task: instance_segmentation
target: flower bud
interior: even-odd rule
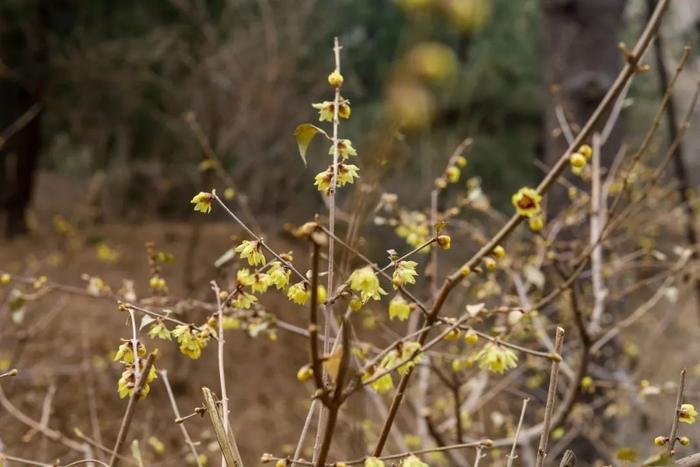
[[[330,86],[334,88],[338,88],[342,86],[344,81],[344,79],[341,73],[337,70],[334,70],[328,77],[328,82]]]
[[[586,158],[583,154],[577,153],[575,153],[570,156],[570,162],[573,168],[581,168],[585,166],[587,162]]]

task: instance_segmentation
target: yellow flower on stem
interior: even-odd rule
[[[390,302],[389,307],[389,316],[392,321],[396,317],[401,321],[405,321],[409,317],[412,310],[411,306],[401,295],[397,294]]]
[[[205,214],[210,212],[212,207],[213,196],[211,193],[201,192],[192,198],[191,203],[195,204],[194,211],[198,211]]]
[[[236,297],[231,303],[231,307],[239,309],[249,309],[252,305],[258,301],[257,296],[253,295],[246,292],[240,291]]]
[[[541,209],[540,202],[542,198],[540,194],[534,189],[528,187],[524,187],[512,196],[512,202],[515,207],[518,214],[524,217],[531,218],[540,213]]]
[[[488,370],[495,373],[504,373],[506,370],[517,367],[518,357],[514,351],[496,343],[490,342],[478,353],[476,357],[479,361],[480,368]]]
[[[415,284],[415,278],[418,274],[415,269],[418,263],[414,261],[399,261],[396,265],[392,278],[392,284],[395,290],[406,284]]]
[[[334,70],[328,77],[328,82],[331,87],[336,88],[337,88],[343,85],[344,79],[343,75],[337,70]]]
[[[355,178],[359,177],[358,173],[360,168],[352,164],[344,164],[340,163],[342,164],[338,164],[338,173],[337,184],[340,188],[346,184],[353,184],[355,179]]]
[[[680,422],[688,424],[693,424],[696,420],[698,413],[695,408],[692,404],[684,403],[686,404],[682,404],[678,414],[678,418]]]
[[[334,101],[323,101],[325,102],[311,104],[313,105],[311,106],[319,111],[319,121],[325,121],[332,122],[334,118]],[[351,114],[351,110],[349,101],[341,97],[338,109],[338,114],[339,118],[348,119]]]
[[[291,286],[290,286],[287,292],[287,295],[290,301],[299,305],[303,305],[307,302],[310,297],[310,291],[306,283],[302,282],[299,282]]]
[[[349,278],[351,289],[360,293],[363,302],[367,302],[370,298],[378,301],[381,299],[381,295],[386,295],[386,293],[381,287],[378,279],[374,271],[370,266],[366,266],[366,267],[353,271]]]
[[[287,286],[291,275],[291,271],[285,267],[278,261],[272,261],[270,265],[268,272],[270,283],[280,290]]]
[[[454,183],[458,182],[461,174],[461,172],[459,168],[455,166],[449,166],[446,172],[447,179],[450,183]]]
[[[234,249],[235,252],[240,254],[241,257],[246,259],[250,265],[266,264],[266,259],[262,251],[262,242],[259,240],[252,241],[248,240],[244,240],[241,244]]]
[[[353,146],[351,140],[347,139],[339,139],[337,146],[338,150],[338,154],[342,160],[346,159],[350,156],[357,156],[357,151]],[[333,155],[333,146],[331,145],[329,149],[329,155]]]

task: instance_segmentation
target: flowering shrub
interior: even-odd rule
[[[207,462],[186,426],[192,415],[208,415],[223,459],[229,466],[242,464],[236,440],[235,408],[229,407],[229,393],[246,389],[243,384],[227,387],[225,341],[246,336],[276,341],[280,332],[290,332],[307,342],[308,356],[295,377],[309,395],[308,417],[293,448],[261,457],[277,466],[295,465],[381,467],[394,461],[405,467],[448,464],[467,465],[470,456],[476,465],[486,456],[493,465],[512,465],[518,454],[537,441],[533,463],[541,466],[571,429],[569,443],[590,435],[580,425],[600,414],[580,408],[589,398],[604,404],[611,386],[618,383],[601,370],[601,350],[612,349],[631,359],[639,357],[639,346],[626,340],[624,333],[663,300],[675,301],[683,277],[692,276],[696,263],[696,245],[683,246],[663,216],[679,204],[659,182],[677,141],[671,141],[668,155],[655,164],[643,159],[659,121],[651,123],[648,136],[631,158],[623,157],[604,174],[600,163],[606,136],[598,130],[615,122],[626,84],[643,70],[638,64],[659,22],[654,17],[633,52],[627,52],[627,65],[588,123],[573,137],[566,152],[537,187],[513,187],[509,213],[496,210],[468,167],[471,139],[460,144],[435,179],[427,209],[405,207],[395,193],[377,193],[372,223],[385,234],[387,257],[380,262],[373,251],[364,252],[353,233],[358,226],[338,216],[338,190],[360,190],[362,155],[341,133],[341,122],[352,117],[350,101],[341,92],[346,81],[341,72],[340,45],[335,41],[335,68],[326,78],[334,98],[312,105],[325,129],[310,123],[299,124],[294,134],[304,165],[317,135],[328,144],[328,166],[312,178],[329,209],[292,230],[299,252],[281,252],[229,207],[236,194],[230,186],[221,198],[215,190],[200,192],[190,200],[195,212],[205,215],[224,210],[245,234],[215,262],[218,269],[208,301],[173,297],[165,277],[173,256],[147,244],[149,297],[137,298],[133,283],[111,288],[103,278],[85,275],[85,290],[70,288],[44,276],[30,277],[1,272],[0,283],[7,291],[7,307],[15,323],[21,323],[28,306],[46,294],[77,294],[114,302],[128,324],[129,335],[116,345],[113,360],[121,366],[114,394],[129,399],[109,464],[87,458],[77,462],[116,465],[132,421],[162,378],[193,465]],[[156,352],[155,346],[177,348],[181,358],[197,359],[216,346],[219,386],[216,392],[203,387],[203,406],[182,418]],[[678,446],[690,445],[690,438],[680,435],[679,423],[695,424],[697,412],[685,391],[687,373],[680,358],[667,362],[681,372],[680,383],[670,388],[642,380],[625,380],[628,389],[642,400],[669,391],[677,396],[669,434],[655,437],[647,466],[672,463]],[[333,442],[354,414],[343,409],[350,398],[372,401],[379,417],[362,424],[370,441],[361,458],[346,460],[349,450]],[[431,84],[449,74],[453,56],[443,48],[430,43],[412,52],[420,66],[409,67],[404,79]],[[23,415],[0,394],[17,419],[73,451],[86,453],[82,444]],[[423,124],[430,114],[398,105],[390,117],[399,131]],[[548,209],[546,195],[557,181],[567,186],[570,204],[559,210]],[[285,322],[269,305],[275,294],[297,311],[297,324]],[[96,250],[100,259],[114,265],[120,255],[103,242]],[[205,315],[194,321],[177,310],[193,303]],[[637,449],[624,446],[615,455],[620,461],[636,461]],[[78,232],[63,220],[56,225],[59,234],[75,239]],[[680,127],[679,139],[687,128],[698,98],[696,94]],[[640,282],[626,273],[652,265],[652,272]],[[484,408],[490,411],[490,422],[471,423]],[[161,440],[148,438],[155,451],[165,451]],[[644,295],[643,303],[625,302],[636,293]],[[640,283],[660,291],[647,297]],[[620,402],[607,405],[606,411],[622,411]],[[338,263],[340,249],[351,259]],[[142,461],[136,443],[133,458]],[[389,441],[396,454],[385,454]],[[0,381],[18,373],[7,370]],[[625,361],[614,361],[625,372]],[[528,229],[518,229],[527,220]]]

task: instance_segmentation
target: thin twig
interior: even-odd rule
[[[516,449],[518,444],[518,439],[522,426],[527,406],[529,399],[525,398],[523,401],[521,412],[519,420],[513,440],[513,444],[511,450],[509,457],[508,455],[507,467],[512,467],[514,461],[517,457],[516,453]]]
[[[674,411],[674,415],[667,445],[667,453],[671,456],[675,454],[674,448],[677,436],[679,424],[679,420],[685,387],[687,370],[684,368],[680,374],[679,383]]]
[[[167,370],[161,370],[159,373],[164,384],[171,404],[172,409],[176,419],[180,419],[180,414],[175,397],[168,379]],[[200,461],[198,451],[197,453],[196,447],[189,434],[184,423],[179,423],[180,430],[191,452],[198,467],[203,467]]]
[[[542,467],[544,464],[544,460],[547,454],[547,448],[550,430],[550,425],[554,408],[557,390],[558,377],[560,361],[553,361],[551,368],[549,385],[545,410],[544,422],[537,452],[536,467]],[[565,332],[563,328],[558,327],[556,331],[555,344],[555,349],[557,353],[561,352],[562,345]],[[576,381],[571,384],[577,384]]]

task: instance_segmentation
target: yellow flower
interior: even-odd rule
[[[693,405],[686,403],[687,404],[682,404],[679,412],[678,417],[679,421],[688,424],[692,424],[696,421],[696,417],[698,413]]]
[[[586,157],[582,154],[578,153],[575,153],[570,156],[570,163],[572,167],[577,168],[581,168],[585,166],[587,161]]]
[[[447,179],[450,183],[454,183],[458,182],[461,174],[461,172],[459,168],[455,166],[449,166],[446,173]]]
[[[301,305],[305,305],[310,297],[310,292],[306,283],[302,282],[299,282],[289,287],[287,294],[288,298],[294,303]]]
[[[466,334],[464,339],[466,344],[470,345],[474,345],[478,343],[479,337],[473,329],[470,329]]]
[[[667,438],[663,436],[656,436],[654,440],[654,444],[657,446],[662,446],[666,444],[667,440]]]
[[[480,368],[488,370],[495,373],[502,373],[509,369],[517,367],[518,358],[516,353],[509,349],[496,343],[490,342],[475,356],[479,361]]]
[[[328,82],[331,87],[336,88],[341,87],[344,81],[343,75],[337,70],[334,70],[328,77]]]
[[[341,187],[349,183],[353,185],[355,178],[359,177],[358,173],[360,168],[352,164],[344,164],[340,163],[342,164],[338,164],[338,171],[337,186]]]
[[[506,256],[506,252],[504,248],[502,246],[498,245],[494,248],[493,253],[493,255],[497,258],[503,258]]]
[[[194,210],[199,211],[203,213],[209,213],[211,210],[213,198],[212,193],[201,192],[195,195],[191,201],[192,204],[195,204]]]
[[[211,332],[203,331],[199,331],[195,328],[189,325],[178,325],[172,332],[172,334],[177,340],[180,345],[180,351],[192,359],[198,359],[201,355],[202,349],[206,347],[211,336]]]
[[[226,316],[225,318],[224,316],[222,323],[224,331],[225,330],[231,330],[240,329],[241,325],[240,321],[237,317],[233,316]]]
[[[253,281],[251,285],[251,290],[255,293],[264,293],[271,284],[270,278],[267,273],[255,273],[252,277]]]
[[[158,338],[170,341],[171,339],[170,331],[167,328],[164,323],[161,319],[157,319],[155,323],[151,325],[151,326],[148,332],[148,336],[152,338]]]
[[[378,279],[374,271],[369,265],[365,267],[354,271],[349,278],[351,289],[360,293],[363,302],[367,302],[371,298],[375,300],[381,300],[381,295],[385,295],[386,293],[381,287]]]
[[[421,351],[422,347],[420,343],[414,341],[406,343],[402,346],[402,351],[400,357],[401,360],[408,360],[405,364],[401,365],[397,370],[399,374],[404,375],[410,371],[413,367],[421,361],[423,356]]]
[[[390,302],[389,307],[389,316],[392,321],[396,317],[401,321],[405,321],[409,316],[412,310],[411,306],[401,295],[397,294]]]
[[[300,368],[297,373],[297,379],[302,382],[309,380],[313,375],[313,369],[311,366],[307,364]]]
[[[0,284],[5,285],[9,284],[11,280],[11,278],[10,274],[6,273],[3,273],[0,277]]]
[[[437,242],[441,249],[445,250],[449,250],[451,246],[451,237],[447,235],[441,235],[437,237]]]
[[[462,156],[458,156],[456,159],[456,162],[455,162],[458,167],[465,167],[467,164],[467,160],[466,158]]]
[[[496,262],[493,258],[489,257],[485,257],[484,259],[483,257],[483,262],[487,269],[492,270],[496,268],[497,267],[497,263]]]
[[[460,339],[459,338],[461,334],[460,330],[456,328],[455,328],[451,330],[443,337],[443,340],[448,341],[456,341],[454,340]]]
[[[250,265],[266,264],[266,260],[264,255],[262,252],[262,242],[258,240],[252,241],[248,240],[244,240],[241,244],[234,249],[235,252],[240,254],[241,257],[246,259]]]
[[[337,146],[338,150],[338,154],[341,158],[343,160],[347,159],[350,156],[357,156],[357,151],[353,146],[351,140],[347,139],[339,139]],[[329,155],[333,155],[333,145],[329,149]]]
[[[540,213],[541,209],[540,202],[542,197],[535,189],[524,187],[512,196],[512,202],[515,207],[518,214],[524,217],[531,218]]]
[[[318,303],[323,304],[325,304],[327,299],[327,291],[325,287],[321,285],[318,285],[317,290],[317,297]]]
[[[249,309],[252,305],[258,301],[258,298],[255,296],[246,292],[240,291],[237,295],[235,299],[231,303],[231,307],[239,309]]]
[[[541,231],[543,229],[544,225],[544,220],[542,215],[537,215],[535,216],[530,218],[529,221],[529,226],[532,231],[537,232]]]
[[[414,455],[412,455],[403,460],[402,464],[401,462],[401,467],[429,467],[427,463],[422,462],[419,458]]]
[[[393,380],[390,374],[387,373],[371,383],[370,382],[370,387],[378,393],[381,394],[390,391],[394,388]],[[367,381],[374,376],[374,371],[363,374],[362,379],[363,381]]]
[[[396,264],[394,272],[392,276],[392,284],[395,290],[408,283],[411,284],[415,284],[415,278],[418,274],[416,271],[417,262],[413,261],[401,261]]]
[[[291,271],[285,267],[278,261],[272,261],[270,265],[268,272],[270,283],[280,290],[287,286],[291,275]]]
[[[254,280],[248,268],[243,268],[238,270],[236,275],[238,283],[244,286],[250,286],[253,284]]]
[[[341,187],[348,183],[354,183],[354,179],[358,177],[359,168],[352,164],[347,164],[339,163],[337,177],[336,186]],[[329,166],[325,171],[318,173],[315,177],[315,184],[320,192],[324,192],[328,195],[331,189],[333,177],[333,167]]]
[[[324,102],[312,104],[312,107],[319,110],[319,121],[325,121],[332,122],[334,118],[334,101],[324,101]],[[338,114],[339,118],[348,119],[351,114],[351,110],[349,101],[341,97],[339,103]]]
[[[591,146],[587,144],[583,144],[579,149],[578,152],[584,155],[584,157],[588,160],[591,158],[592,154],[592,150]]]
[[[150,288],[154,290],[155,291],[165,291],[167,287],[167,283],[166,283],[165,279],[157,275],[155,275],[150,278],[149,283]]]
[[[369,457],[365,460],[364,465],[364,467],[385,467],[385,465],[383,461],[375,457]]]

